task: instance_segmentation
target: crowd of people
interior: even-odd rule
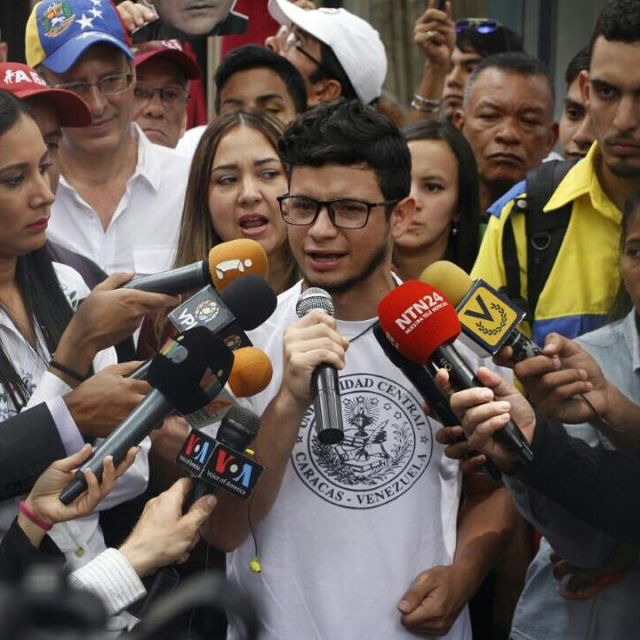
[[[382,95],[388,60],[381,36],[366,20],[344,9],[321,8],[311,0],[268,0],[267,9],[280,28],[264,42],[239,46],[223,56],[209,79],[215,87],[214,115],[207,124],[192,125],[206,74],[186,43],[159,37],[233,32],[245,22],[230,0],[195,7],[183,2],[88,0],[36,1],[25,28],[26,64],[0,48],[0,578],[15,585],[33,563],[65,566],[72,586],[98,595],[108,615],[108,633],[115,638],[144,621],[158,568],[181,565],[182,577],[214,566],[225,569],[229,587],[252,603],[264,640],[394,639],[437,636],[455,640],[629,640],[640,622],[633,596],[640,580],[639,465],[640,341],[640,1],[607,0],[588,40],[568,64],[560,122],[555,122],[556,97],[550,69],[523,50],[522,39],[495,19],[453,16],[451,2],[430,1],[414,25],[414,45],[424,56],[423,70],[409,106]],[[86,492],[66,506],[57,497],[94,450],[148,395],[152,387],[133,373],[177,333],[168,317],[184,297],[122,287],[133,278],[206,261],[212,247],[245,237],[259,242],[269,259],[268,284],[279,297],[275,312],[248,336],[269,358],[274,374],[263,392],[237,401],[260,416],[260,427],[251,447],[264,470],[249,501],[223,492],[190,501],[192,482],[175,463],[191,428],[183,415],[172,413],[120,461],[105,457],[101,479],[85,470]],[[425,269],[445,259],[507,295],[527,313],[520,329],[541,347],[541,353],[521,361],[507,345],[492,360],[458,338],[457,351],[478,373],[472,388],[456,389],[446,370],[424,367],[460,425],[437,418],[418,383],[388,359],[377,338],[379,309],[403,281],[422,280]],[[338,370],[345,438],[338,444],[320,443],[313,399],[316,372],[327,365]],[[335,313],[299,313],[298,300],[313,286],[331,295]],[[513,420],[535,454],[528,463],[518,458],[499,435]],[[237,609],[222,625],[193,637],[248,638]]]

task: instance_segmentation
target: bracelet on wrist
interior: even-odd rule
[[[425,98],[417,94],[415,94],[410,104],[412,109],[423,112],[428,113],[434,113],[440,110],[441,104],[441,100],[434,100]]]
[[[30,521],[41,529],[45,531],[49,531],[53,527],[52,523],[48,522],[36,514],[32,511],[24,500],[19,502],[19,511]]]
[[[73,369],[66,366],[58,362],[52,358],[49,363],[49,367],[56,369],[81,383],[87,380],[87,375],[83,375]]]

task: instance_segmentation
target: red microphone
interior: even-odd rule
[[[430,361],[438,367],[447,369],[452,386],[459,390],[483,386],[466,362],[454,347],[453,342],[462,331],[455,307],[451,305],[442,292],[421,281],[410,280],[396,288],[381,300],[378,307],[378,312],[380,323],[390,341],[402,355],[419,364],[423,365]],[[533,460],[533,454],[526,439],[519,428],[513,421],[509,421],[506,426],[494,435],[497,439],[516,454],[522,463],[527,464]]]

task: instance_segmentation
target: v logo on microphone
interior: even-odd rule
[[[522,320],[524,313],[505,297],[482,281],[476,281],[475,285],[458,307],[458,317],[464,331],[481,344],[482,348],[491,353],[495,353],[501,347],[512,331]]]
[[[486,304],[480,295],[476,295],[475,300],[482,311],[478,312],[471,309],[467,309],[464,311],[465,315],[489,321],[493,321],[493,317],[488,308]]]

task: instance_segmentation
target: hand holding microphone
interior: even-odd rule
[[[419,279],[440,288],[457,307],[458,316],[464,332],[473,342],[492,355],[496,355],[503,347],[511,347],[511,360],[516,364],[514,368],[517,375],[527,389],[530,400],[548,414],[564,422],[577,423],[587,420],[606,435],[616,438],[615,431],[602,416],[606,413],[600,394],[589,393],[593,389],[585,383],[584,376],[588,376],[599,390],[605,387],[599,369],[577,344],[556,334],[551,336],[552,342],[559,342],[575,359],[536,358],[533,362],[526,362],[537,356],[555,353],[550,345],[543,349],[516,328],[524,317],[525,313],[505,295],[497,291],[481,279],[473,280],[458,266],[446,261],[438,261],[426,268]]]
[[[477,373],[481,386],[455,392],[450,396],[451,408],[458,417],[471,447],[484,454],[493,461],[503,470],[510,471],[518,458],[512,450],[506,446],[499,436],[503,429],[512,419],[517,421],[528,441],[532,441],[536,421],[533,409],[522,394],[495,372],[481,366]],[[441,389],[446,393],[448,382],[448,371],[442,370],[436,375],[436,380]]]
[[[341,336],[328,334],[329,341],[325,341],[328,347],[332,347],[334,351],[327,351],[328,360],[317,363],[312,373],[310,382],[315,412],[316,428],[318,439],[323,444],[336,444],[342,441],[344,437],[344,431],[338,374],[336,366],[334,354],[343,355],[339,349],[340,343],[347,342]],[[330,295],[322,289],[316,287],[312,287],[303,292],[296,305],[296,313],[301,318],[305,318],[309,314],[315,311],[330,316],[334,315],[334,306]],[[337,337],[341,338],[340,342],[332,344],[329,339]]]
[[[373,329],[374,336],[387,357],[407,378],[414,386],[429,406],[431,413],[444,427],[436,436],[439,442],[460,449],[460,443],[465,441],[464,435],[457,438],[455,442],[448,441],[444,442],[441,438],[441,433],[448,427],[454,427],[458,430],[460,422],[457,416],[452,412],[448,397],[438,387],[435,380],[436,372],[433,368],[419,365],[403,355],[389,342],[380,324],[376,323]],[[487,474],[496,482],[501,481],[501,474],[489,460],[482,465]],[[460,458],[466,460],[472,454],[465,442],[464,453],[459,455],[448,454],[452,450],[445,449],[445,453],[450,457],[455,459]]]
[[[233,353],[221,340],[204,328],[197,327],[173,339],[169,339],[161,351],[151,362],[147,378],[153,389],[127,419],[102,442],[90,460],[81,467],[75,478],[60,494],[60,500],[66,505],[86,489],[85,469],[91,469],[99,479],[102,472],[102,462],[105,456],[112,455],[116,464],[122,459],[129,448],[140,443],[158,423],[175,410],[184,413],[190,413],[204,406],[221,391],[229,375],[234,359]]]
[[[378,310],[381,325],[392,343],[403,355],[420,364],[434,362],[438,367],[447,369],[454,389],[466,389],[482,386],[466,362],[457,351],[453,343],[460,333],[460,325],[455,310],[442,293],[425,283],[417,281],[407,281],[392,291],[380,302]],[[508,421],[496,435],[525,464],[533,460],[533,454],[526,440],[517,425]]]
[[[62,335],[58,343],[54,357],[55,361],[83,376],[89,372],[93,359],[98,351],[116,344],[133,333],[139,326],[145,314],[156,312],[175,305],[179,300],[175,297],[159,293],[151,293],[143,291],[127,291],[120,286],[131,278],[131,274],[115,273],[98,285],[93,290],[79,305]],[[78,380],[60,375],[71,386],[77,386]],[[54,373],[60,374],[59,370],[54,368]]]

